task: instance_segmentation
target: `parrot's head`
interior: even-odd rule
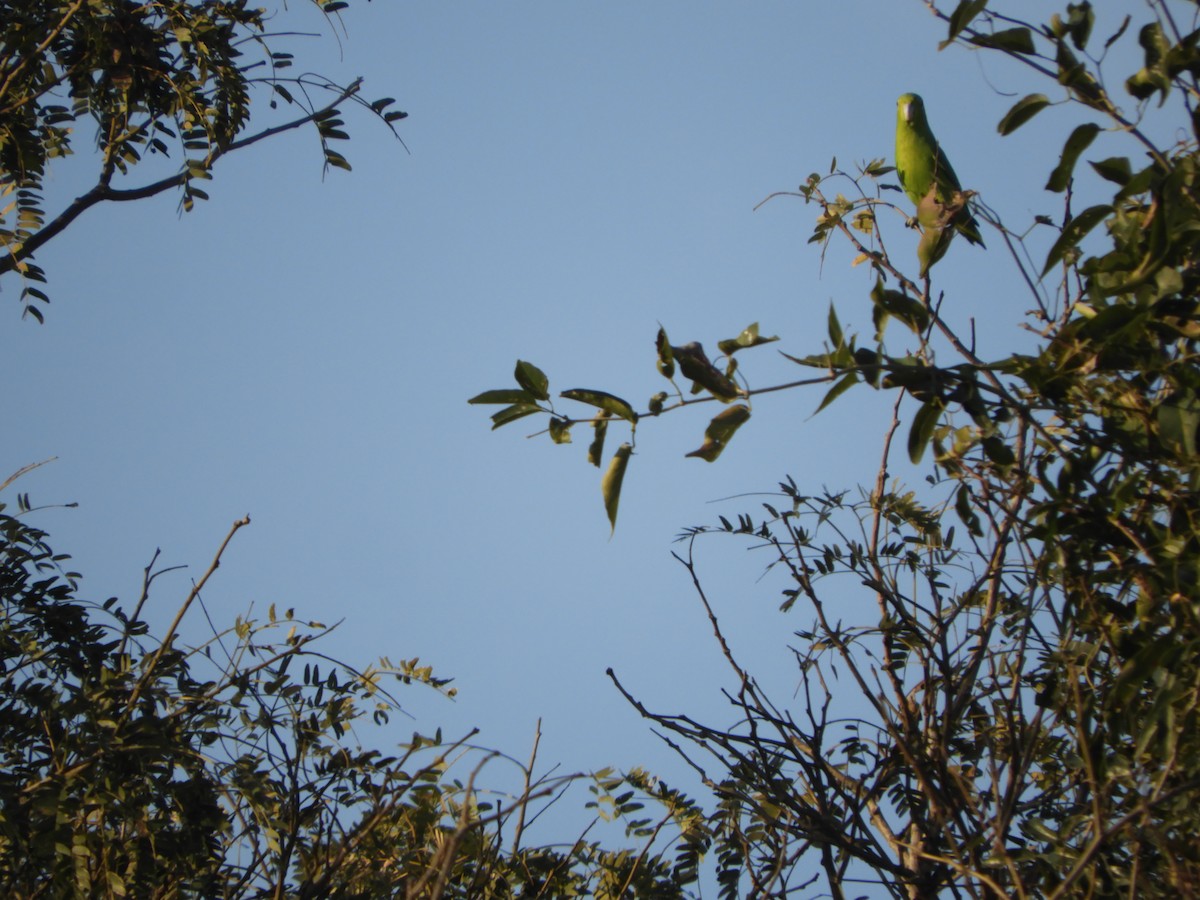
[[[911,93],[905,93],[898,98],[898,111],[900,119],[910,125],[914,125],[925,120],[923,101],[919,95]]]

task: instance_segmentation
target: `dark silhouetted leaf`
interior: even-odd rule
[[[515,367],[515,378],[519,385],[539,400],[544,401],[549,400],[548,383],[548,378],[536,365],[525,361],[518,360]]]
[[[685,345],[672,347],[673,356],[683,374],[701,388],[709,391],[714,397],[725,402],[729,402],[739,397],[741,393],[736,384],[710,362],[701,345],[697,341]]]
[[[1053,192],[1064,192],[1069,183],[1079,156],[1092,142],[1101,129],[1099,125],[1092,123],[1086,123],[1077,127],[1068,138],[1058,164],[1051,174],[1045,188]]]
[[[558,417],[551,417],[549,424],[549,433],[553,442],[557,444],[565,444],[571,442],[570,428],[572,426],[566,420]]]
[[[1005,135],[1010,134],[1050,104],[1050,99],[1043,94],[1030,94],[1018,101],[1001,120],[997,127],[1000,134]]]
[[[1085,210],[1069,222],[1049,252],[1041,274],[1045,276],[1055,265],[1061,261],[1068,250],[1076,246],[1094,227],[1102,222],[1112,213],[1113,209],[1110,205],[1096,205]]]
[[[534,413],[541,412],[540,408],[535,405],[525,404],[514,404],[498,412],[491,417],[493,424],[493,430]]]
[[[1132,177],[1131,165],[1127,157],[1113,157],[1089,164],[1102,177],[1111,182],[1124,186],[1128,184]]]
[[[603,411],[594,423],[594,435],[588,450],[588,462],[600,468],[606,436],[609,414]]]
[[[937,398],[932,398],[921,406],[914,417],[912,425],[909,433],[908,446],[909,457],[914,464],[919,463],[938,423],[944,410],[942,402]]]
[[[497,389],[483,392],[470,399],[468,404],[512,404],[523,403],[532,404],[536,402],[536,398],[527,391],[518,389]]]
[[[1197,455],[1197,438],[1200,427],[1200,400],[1191,389],[1173,394],[1162,402],[1155,411],[1162,442],[1167,448],[1180,457],[1194,459]]]
[[[947,38],[939,44],[939,49],[943,49],[955,40],[986,7],[988,0],[961,0],[949,17]]]

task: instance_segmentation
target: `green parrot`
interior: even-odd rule
[[[903,189],[917,208],[917,219],[923,234],[918,250],[922,278],[945,253],[955,233],[960,233],[971,243],[984,245],[977,222],[966,207],[971,192],[964,192],[955,172],[941,149],[928,124],[922,99],[917,94],[907,93],[899,97],[896,139],[896,168]]]

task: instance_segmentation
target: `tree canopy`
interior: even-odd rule
[[[1071,126],[1054,157],[1028,161],[1025,178],[1045,180],[1050,209],[1020,223],[1003,222],[973,190],[968,169],[958,197],[939,196],[937,216],[907,205],[886,159],[812,175],[792,194],[819,210],[811,242],[833,257],[842,246],[876,275],[868,297],[876,333],[864,339],[846,332],[832,307],[823,349],[787,356],[802,372],[787,384],[755,386],[746,351],[768,341],[753,324],[710,359],[700,343],[673,344],[660,328],[655,364],[670,386],[639,406],[597,388],[560,393],[588,410],[564,413],[540,368],[518,361],[515,387],[484,392],[470,402],[500,405],[492,427],[544,414],[552,441],[566,444],[573,428],[591,429],[588,460],[599,467],[606,431],[618,424],[630,430],[600,481],[603,504],[614,527],[623,478],[649,420],[702,403],[721,404],[693,455],[714,462],[766,392],[824,386],[818,410],[867,388],[896,397],[877,473],[858,489],[827,490],[788,476],[770,501],[686,533],[685,564],[733,675],[731,727],[649,709],[613,674],[618,686],[714,789],[719,809],[709,820],[724,895],[784,896],[819,881],[834,897],[850,896],[864,879],[895,897],[1191,896],[1200,889],[1200,859],[1196,845],[1200,753],[1199,448],[1197,261],[1200,61],[1194,4],[1151,2],[1144,18],[1101,22],[1090,3],[1074,3],[1042,23],[1021,22],[985,0],[964,0],[952,9],[925,4],[948,25],[944,44],[1003,56],[1046,80],[1046,92],[1021,97],[997,126],[1007,136],[1036,116],[1058,115]],[[800,694],[791,704],[771,697],[729,648],[691,555],[714,532],[742,538],[769,555],[767,566],[788,575],[781,607],[794,621]],[[1035,348],[985,360],[944,311],[971,301],[969,285],[939,281],[938,255],[919,251],[941,229],[961,228],[977,215],[990,248],[1010,258],[1014,285],[1032,309],[1025,324]],[[1143,66],[1115,76],[1107,52],[1121,42],[1136,42]],[[893,250],[907,226],[923,232],[917,256]],[[905,484],[906,456],[925,484]],[[865,607],[847,596],[846,584],[858,584]]]
[[[175,0],[143,3],[130,0],[8,0],[0,3],[0,209],[0,273],[20,272],[26,313],[40,319],[47,297],[44,271],[33,261],[34,253],[88,209],[100,203],[134,201],[178,189],[183,211],[209,197],[205,185],[220,157],[303,125],[315,126],[326,167],[351,168],[335,145],[347,138],[342,109],[351,103],[362,107],[395,133],[394,123],[406,117],[392,98],[364,99],[361,79],[342,85],[314,73],[290,74],[294,55],[283,47],[283,36],[270,30],[266,10],[227,0]],[[73,152],[85,122],[94,126],[99,168],[91,188],[57,210],[45,210],[43,183],[52,162]],[[333,25],[349,4],[340,0],[311,0]],[[264,124],[264,106],[296,110]],[[151,156],[173,161],[146,167]]]
[[[999,120],[1000,136],[1058,117],[1062,142],[1025,171],[1050,197],[1027,221],[1003,222],[959,159],[960,184],[911,199],[886,158],[812,174],[786,195],[817,211],[810,244],[872,274],[870,290],[830,307],[821,345],[787,352],[797,377],[761,387],[752,380],[754,354],[782,339],[754,324],[714,345],[655,334],[651,358],[662,388],[639,405],[598,387],[552,392],[546,372],[521,359],[512,384],[480,393],[470,402],[494,407],[493,429],[542,416],[556,445],[582,431],[613,528],[639,435],[658,417],[714,408],[690,456],[715,464],[752,417],[759,394],[801,391],[819,411],[875,390],[893,399],[876,470],[838,490],[784,474],[770,498],[683,534],[678,555],[731,675],[727,722],[653,708],[613,669],[613,685],[676,751],[709,793],[693,799],[649,772],[543,775],[534,749],[527,763],[434,730],[386,751],[371,747],[371,727],[399,714],[405,689],[454,690],[418,658],[361,667],[329,658],[320,647],[328,626],[273,607],[196,636],[181,629],[247,518],[237,521],[160,635],[142,614],[163,570],[151,559],[135,601],[95,600],[31,518],[40,514],[25,493],[0,509],[0,884],[9,896],[431,897],[700,896],[713,880],[721,897],[758,896],[1172,897],[1200,894],[1200,535],[1200,370],[1196,367],[1200,143],[1200,20],[1194,2],[1151,0],[1139,19],[1103,20],[1086,0],[1038,22],[1023,22],[987,0],[927,1],[954,46],[1002,57],[1045,81]],[[344,168],[342,106],[358,104],[389,127],[404,114],[360,98],[360,85],[295,75],[260,11],[215,0],[138,3],[127,0],[0,1],[0,181],[5,249],[0,272],[20,275],[25,309],[39,320],[47,298],[34,254],[91,206],[175,190],[190,209],[222,155],[303,125],[314,125],[326,166]],[[781,577],[798,691],[774,697],[726,641],[720,605],[701,579],[695,557],[712,538],[748,542]],[[947,236],[973,228],[1010,262],[1013,290],[1029,308],[1020,349],[985,359],[948,310],[970,303],[971,283],[943,278],[948,258],[979,251]],[[42,209],[48,167],[77,144],[79,122],[96,126],[96,183],[56,212]],[[583,827],[549,843],[528,838],[534,818],[576,785],[588,785],[587,815],[625,829],[616,848]],[[842,326],[846,303],[869,307],[874,332],[863,338]],[[502,792],[485,786],[497,762],[515,767],[519,788]],[[1114,48],[1137,53],[1137,68],[1113,73]],[[606,452],[610,428],[628,437]],[[346,4],[315,0],[332,17]]]

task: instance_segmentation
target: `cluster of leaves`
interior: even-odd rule
[[[763,337],[756,322],[735,337],[717,342],[723,368],[711,362],[699,341],[677,346],[671,344],[664,329],[660,328],[655,339],[658,372],[671,384],[671,392],[661,391],[650,397],[645,411],[638,413],[628,401],[605,391],[590,389],[568,389],[558,395],[598,410],[585,418],[573,418],[562,414],[554,407],[546,374],[534,364],[518,359],[514,374],[518,387],[486,390],[467,401],[472,404],[504,406],[491,417],[493,430],[530,415],[543,414],[549,417],[547,432],[555,444],[571,443],[571,427],[580,424],[590,425],[594,432],[587,451],[587,461],[598,468],[602,465],[604,446],[610,421],[620,418],[629,424],[631,440],[620,445],[610,461],[601,482],[601,492],[611,528],[615,527],[623,479],[633,450],[638,420],[698,403],[715,401],[729,405],[710,420],[701,446],[685,455],[715,462],[739,428],[751,417],[751,407],[747,401],[753,392],[735,380],[738,370],[737,351],[777,341],[778,337]],[[689,396],[685,396],[675,377],[677,371],[690,382]]]
[[[727,728],[647,709],[618,682],[630,702],[659,726],[717,793],[717,808],[707,820],[724,895],[785,896],[819,879],[839,899],[863,878],[899,897],[1180,897],[1200,889],[1200,502],[1200,239],[1200,35],[1195,4],[1150,0],[1148,22],[1115,21],[1101,44],[1094,9],[1084,0],[1037,26],[991,9],[988,0],[962,0],[950,11],[925,2],[948,26],[946,43],[1004,55],[1059,86],[1061,100],[1037,93],[1020,99],[998,125],[1003,136],[1056,109],[1081,110],[1086,120],[1069,131],[1044,187],[1062,203],[1021,235],[980,209],[1012,257],[1016,283],[1032,300],[1036,349],[985,362],[940,310],[953,304],[886,247],[889,166],[879,159],[850,174],[812,175],[796,194],[821,208],[811,241],[825,247],[845,240],[873,271],[874,341],[860,345],[831,310],[824,351],[791,359],[829,382],[822,408],[863,384],[897,397],[879,472],[857,495],[804,492],[790,479],[780,486],[779,500],[685,535],[739,534],[772,555],[769,567],[786,576],[783,610],[811,617],[796,632],[801,689],[797,701],[777,704],[729,649],[688,552],[685,563],[739,687],[729,695],[737,725]],[[906,434],[909,461],[928,467],[927,486],[918,493],[894,480],[888,464]],[[1135,39],[1144,65],[1126,78],[1105,77],[1109,49]],[[897,355],[884,340],[894,321],[914,348]],[[1169,115],[1166,147],[1151,139],[1147,120]],[[1078,198],[1098,184],[1104,198],[1079,210]],[[1050,228],[1052,234],[1036,265],[1029,247]],[[853,185],[849,197],[828,190],[833,181]]]
[[[330,659],[313,644],[330,629],[271,609],[264,620],[243,619],[199,646],[183,646],[175,630],[220,560],[196,584],[171,626],[158,641],[139,614],[160,571],[148,566],[142,596],[129,613],[114,598],[98,605],[79,600],[79,580],[47,546],[45,534],[21,522],[29,507],[24,496],[17,516],[0,510],[0,890],[5,896],[406,897],[683,897],[706,838],[693,803],[643,773],[534,777],[536,753],[520,768],[523,789],[498,795],[476,784],[482,768],[500,755],[457,741],[416,735],[393,755],[357,745],[356,736],[368,719],[382,725],[398,708],[384,680],[453,691],[417,659],[358,670]],[[590,781],[597,816],[621,822],[638,849],[608,849],[581,836],[558,847],[527,845],[527,826],[575,781]],[[669,822],[678,839],[673,863],[664,842],[652,845]],[[663,811],[657,822],[640,816],[647,801]]]
[[[360,81],[342,86],[316,75],[287,76],[293,55],[270,46],[264,10],[228,0],[2,0],[0,10],[0,274],[14,270],[22,275],[25,312],[40,320],[47,300],[44,271],[33,261],[34,253],[87,209],[101,202],[135,200],[178,189],[184,211],[208,196],[200,184],[209,179],[218,157],[306,123],[316,126],[326,166],[350,167],[332,143],[346,138],[340,109],[348,102],[358,103],[390,128],[407,114],[392,109],[392,98],[368,101],[360,97]],[[93,122],[100,161],[96,184],[57,212],[46,213],[42,187],[51,162],[72,152],[77,125]],[[302,110],[296,117],[248,134],[255,89],[263,89],[273,109],[279,101]],[[174,151],[179,161],[170,173],[135,183],[132,170],[148,156],[169,157]],[[348,5],[334,0],[312,0],[329,17]]]

